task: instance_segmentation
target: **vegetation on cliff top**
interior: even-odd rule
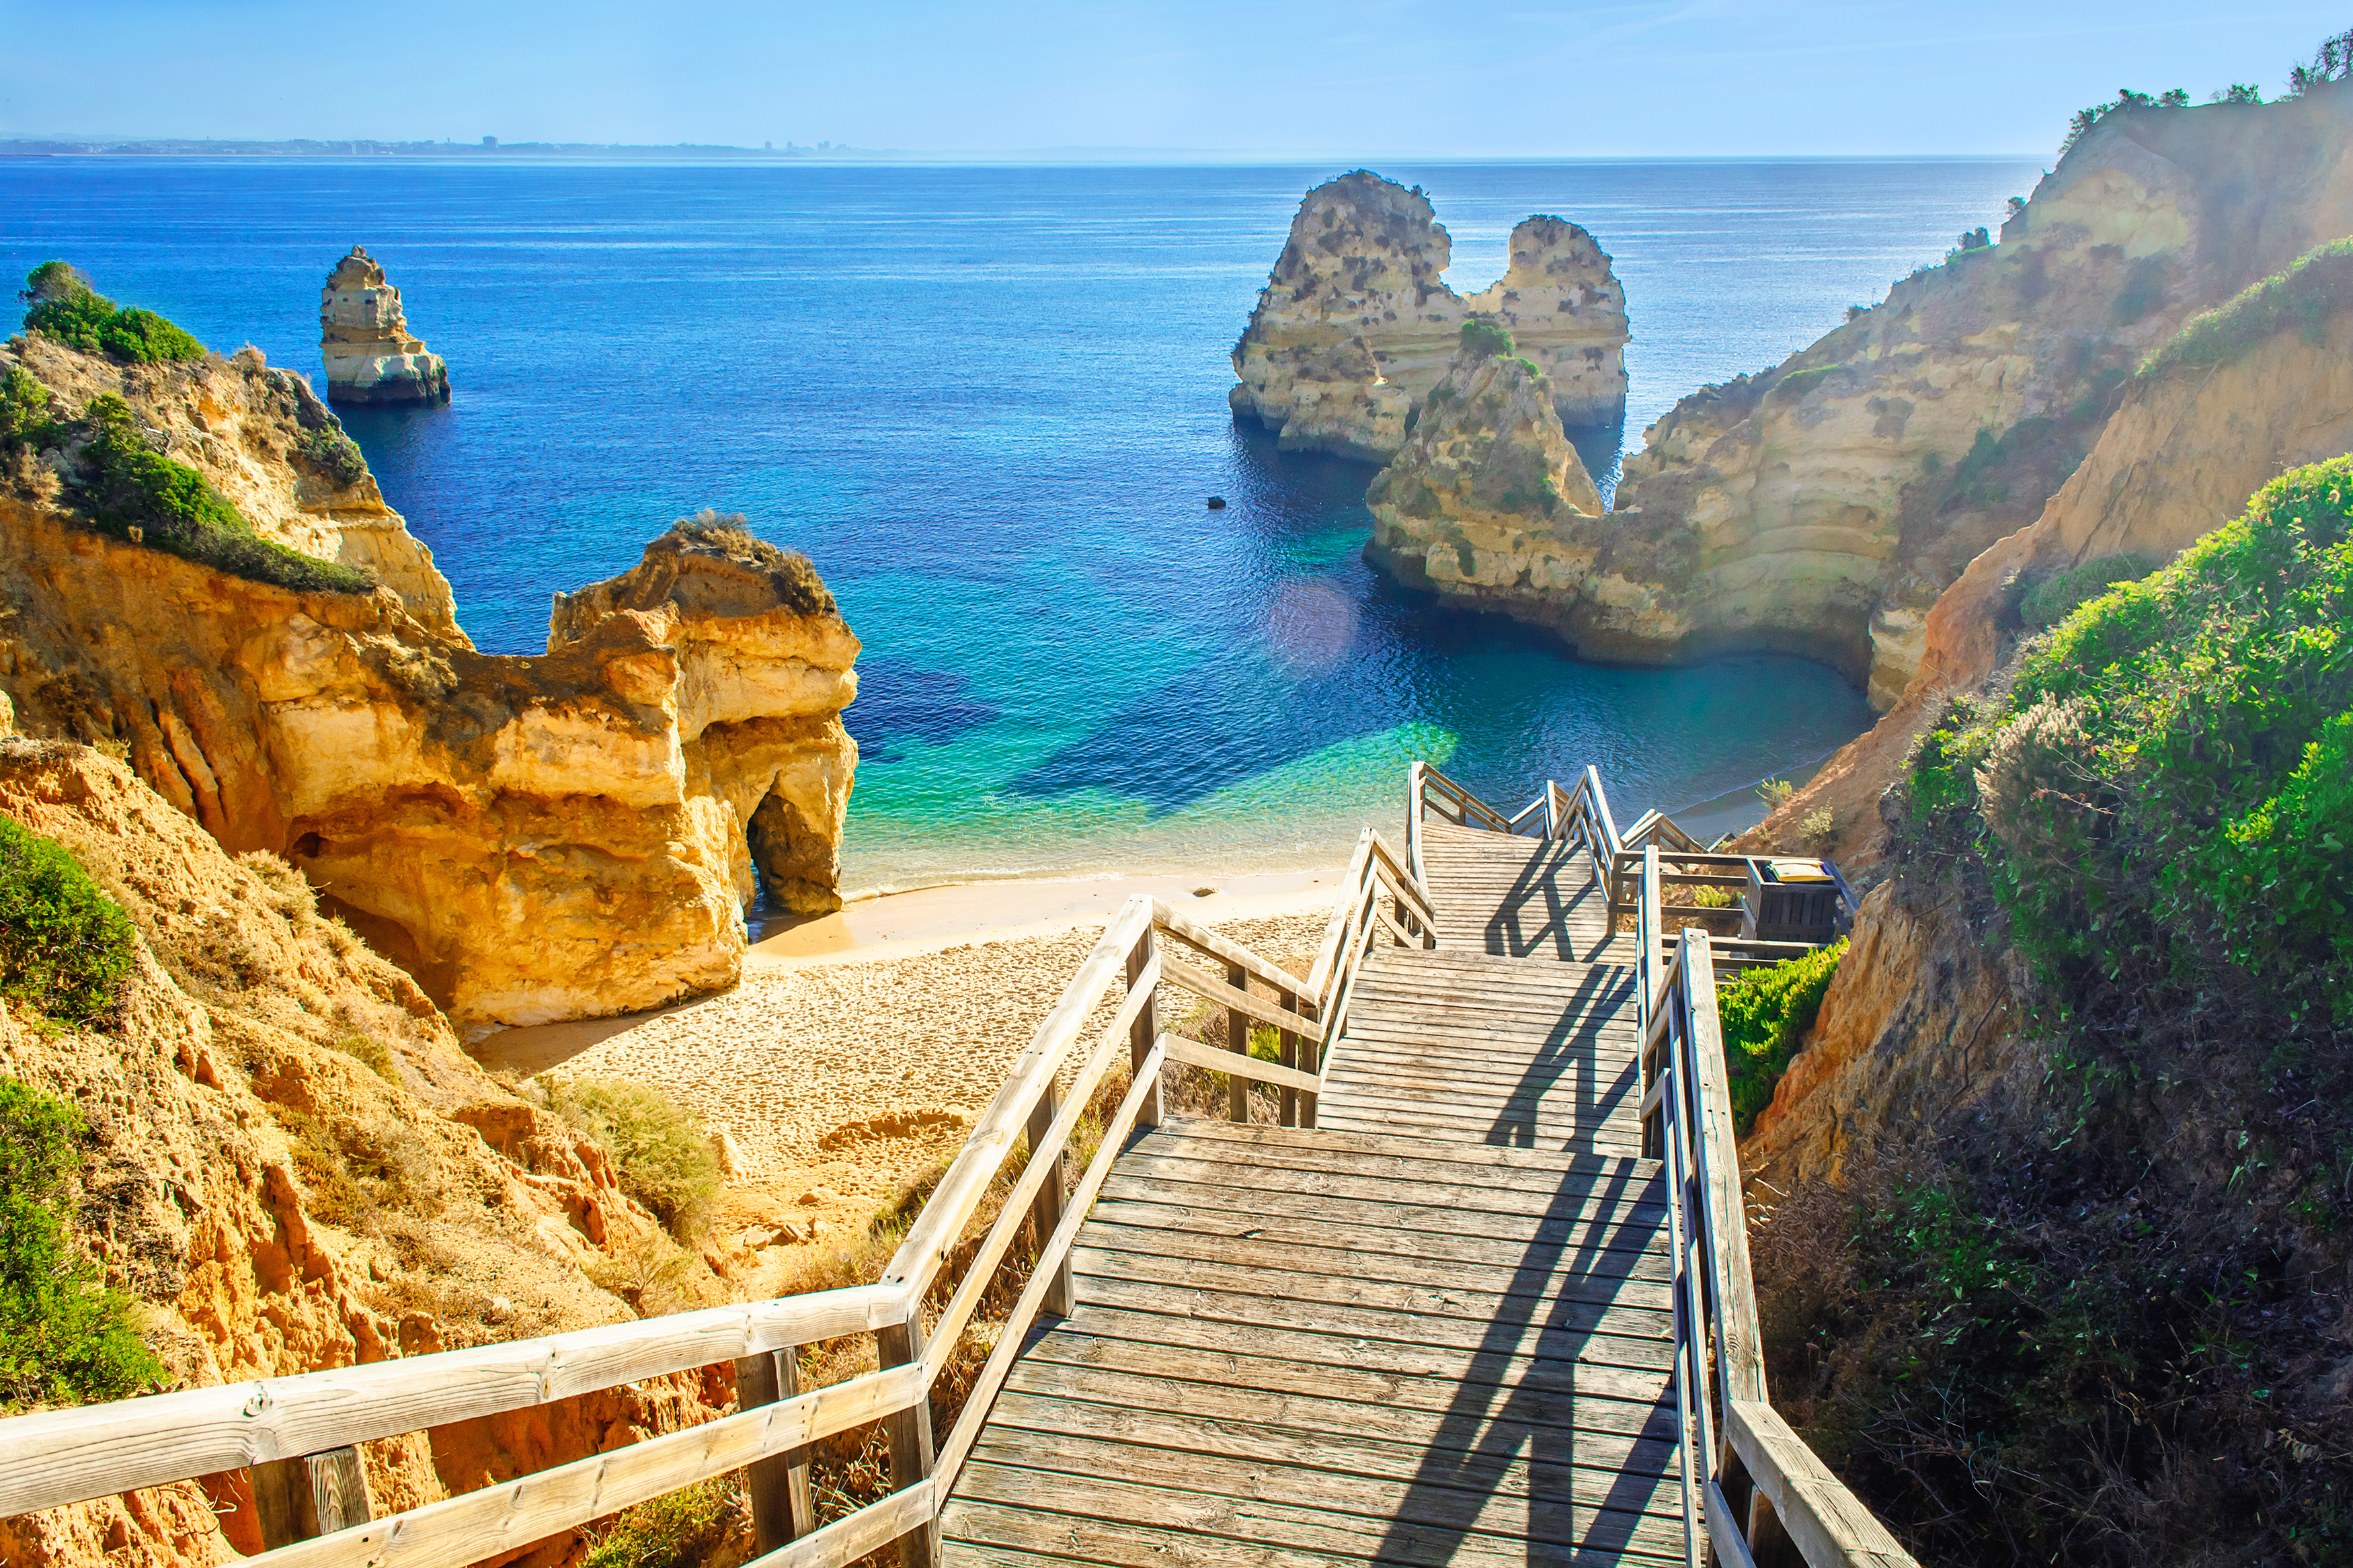
[[[61,846],[30,832],[10,818],[0,817],[0,994],[30,1005],[48,1019],[69,1026],[90,1025],[111,1017],[133,958],[132,922]]]
[[[1775,1399],[1925,1559],[1975,1563],[2353,1560],[2353,1351],[2343,1312],[2353,1260],[2353,458],[2285,475],[2167,570],[2086,602],[1987,692],[1953,700],[1929,727],[1897,793],[1890,858],[1903,899],[1954,900],[1946,928],[1978,930],[1990,955],[2012,945],[2033,973],[2040,1079],[1957,1079],[1986,1096],[1936,1141],[1854,1153],[1845,1188],[1804,1188],[1757,1231],[1758,1279]]]
[[[2329,317],[2353,304],[2353,237],[2327,244],[2303,256],[2284,271],[2255,283],[2220,306],[2192,318],[2142,365],[2141,376],[2158,376],[2177,371],[2209,368],[2228,363],[2279,332],[2294,329],[2308,342],[2321,342]]]
[[[74,349],[136,363],[155,363],[200,360],[208,352],[198,340],[164,318],[142,309],[120,307],[96,291],[78,271],[62,260],[51,260],[33,268],[19,297],[30,306],[24,318],[25,327]]]
[[[797,615],[831,616],[839,614],[837,602],[807,556],[782,549],[752,534],[747,518],[740,512],[723,513],[709,509],[692,517],[677,520],[669,533],[687,545],[739,560],[767,574],[781,601]]]
[[[162,1380],[164,1371],[132,1327],[130,1299],[101,1285],[95,1268],[71,1241],[66,1213],[72,1179],[82,1163],[83,1120],[72,1107],[11,1079],[0,1078],[0,1406],[30,1403],[63,1403],[118,1397],[142,1391]]]
[[[1464,322],[1460,334],[1460,347],[1484,358],[1514,354],[1515,345],[1512,334],[1498,323],[1481,318],[1473,318]]]
[[[2152,557],[2136,551],[2094,558],[2068,570],[2052,574],[2031,584],[2018,603],[2021,620],[2027,627],[2039,631],[2054,627],[2084,604],[2120,584],[2135,581],[2149,574],[2158,564]]]

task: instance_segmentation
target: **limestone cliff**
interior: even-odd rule
[[[1585,229],[1555,216],[1532,216],[1514,229],[1506,274],[1480,294],[1461,297],[1441,280],[1452,243],[1424,195],[1363,170],[1317,186],[1303,198],[1286,243],[1232,357],[1240,383],[1229,393],[1232,408],[1279,431],[1280,446],[1386,461],[1402,447],[1416,410],[1447,371],[1464,322],[1476,316],[1502,324],[1548,380],[1559,419],[1570,425],[1609,424],[1623,417],[1626,386],[1622,347],[1629,338],[1623,293],[1606,256]]]
[[[321,295],[322,351],[332,400],[363,404],[446,403],[450,395],[446,363],[407,331],[398,289],[387,283],[384,268],[357,246],[328,275]]]
[[[836,716],[853,693],[856,643],[823,593],[786,585],[742,543],[691,526],[649,552],[669,589],[636,574],[607,585],[610,613],[575,615],[548,656],[489,658],[415,612],[405,595],[286,587],[198,563],[94,526],[52,465],[25,459],[0,500],[0,546],[10,565],[0,626],[0,684],[30,732],[123,743],[141,775],[229,848],[286,855],[378,949],[408,969],[466,1031],[633,1010],[734,982],[744,946],[741,910],[754,890],[754,844],[776,897],[797,909],[825,906],[854,752]],[[257,360],[128,370],[27,337],[10,352],[67,413],[87,386],[112,379],[141,426],[186,465],[286,542],[307,548],[301,500],[318,484],[299,458],[301,395]],[[366,532],[385,558],[427,562],[391,513]]]
[[[1866,868],[1881,857],[1878,802],[1927,719],[1949,694],[1973,689],[1990,678],[2026,634],[2016,611],[2024,584],[2101,556],[2137,551],[2161,564],[2243,508],[2247,495],[2289,468],[2353,450],[2353,308],[2340,305],[2264,325],[2257,317],[2267,285],[2199,324],[2187,339],[2207,334],[2230,340],[2230,353],[2189,364],[2156,363],[2130,382],[2088,457],[2029,525],[1984,550],[1940,595],[1923,619],[1921,656],[1900,698],[1868,733],[1844,748],[1744,843],[1786,842],[1796,824],[1818,811],[1831,813],[1841,863]],[[2296,270],[2307,291],[2316,296],[2333,285],[2326,275],[2353,275],[2353,258],[2323,254]]]
[[[1990,247],[1963,250],[1897,284],[1883,300],[1771,371],[1690,395],[1646,431],[1644,450],[1628,460],[1604,542],[1561,629],[1578,652],[1602,658],[1663,662],[1730,647],[1782,648],[1829,659],[1864,680],[1880,707],[1894,701],[1921,658],[1927,607],[1986,546],[2033,519],[2106,419],[2116,384],[2186,321],[2318,243],[2353,230],[2353,89],[2329,88],[2287,104],[2156,108],[2110,115],[2074,145]]]
[[[1548,379],[1529,362],[1508,353],[1509,342],[1474,329],[1427,399],[1412,435],[1366,492],[1375,524],[1366,556],[1404,583],[1536,621],[1559,604],[1571,603],[1594,552],[1593,531],[1603,510],[1598,490],[1561,426]]]
[[[75,1104],[91,1128],[76,1228],[113,1284],[144,1305],[142,1331],[176,1387],[211,1386],[628,1320],[630,1308],[607,1287],[647,1272],[631,1259],[677,1250],[619,1187],[607,1151],[479,1068],[410,978],[317,912],[302,879],[275,857],[230,855],[121,765],[82,746],[0,739],[0,814],[67,846],[132,920],[137,960],[111,1025],[62,1028],[16,1003],[0,1011],[0,1073]],[[720,1376],[664,1378],[532,1410],[364,1444],[363,1466],[375,1513],[407,1508],[708,1418],[733,1398]],[[179,1568],[229,1562],[261,1547],[247,1476],[235,1472],[0,1521],[0,1558],[15,1568]],[[680,1258],[679,1300],[645,1302],[649,1310],[723,1297],[704,1259]],[[578,1560],[569,1532],[522,1560],[536,1568]]]

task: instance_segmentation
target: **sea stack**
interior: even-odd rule
[[[1546,380],[1560,420],[1573,426],[1610,425],[1623,418],[1627,384],[1622,346],[1630,340],[1623,293],[1607,256],[1586,230],[1557,216],[1532,216],[1513,230],[1507,273],[1479,295],[1459,296],[1440,279],[1451,259],[1451,238],[1423,193],[1359,170],[1317,186],[1303,199],[1282,251],[1232,357],[1239,383],[1230,392],[1231,406],[1278,432],[1279,446],[1387,462],[1402,448],[1412,417],[1449,368],[1465,322],[1477,318],[1502,327]]]
[[[398,289],[388,283],[383,267],[357,245],[328,275],[321,298],[322,346],[331,401],[364,404],[441,403],[450,398],[446,363],[407,331]]]

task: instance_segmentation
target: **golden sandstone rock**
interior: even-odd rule
[[[2353,91],[2327,88],[2288,103],[2156,109],[2110,115],[2074,146],[1989,246],[1967,249],[1896,284],[1884,300],[1772,370],[1691,395],[1653,425],[1626,469],[1569,603],[1550,584],[1496,589],[1488,605],[1553,626],[1582,656],[1630,662],[1670,662],[1734,648],[1787,649],[1840,665],[1886,710],[1922,665],[1936,596],[1988,546],[2033,521],[2107,422],[2120,382],[2186,321],[2320,243],[2353,231]],[[1392,198],[1375,226],[1368,196],[1332,210],[1331,231],[1349,237],[1330,258],[1316,253],[1312,197],[1239,354],[1245,383],[1234,401],[1284,412],[1285,383],[1257,367],[1284,364],[1262,322],[1286,323],[1320,299],[1363,300],[1366,309],[1433,285],[1435,273],[1410,272],[1418,206]],[[1283,294],[1293,276],[1306,290],[1297,304]]]
[[[631,1305],[604,1287],[648,1255],[674,1260],[678,1307],[722,1299],[726,1290],[697,1255],[679,1249],[619,1187],[605,1149],[480,1069],[409,977],[316,912],[303,879],[274,856],[232,856],[120,764],[79,745],[0,739],[0,813],[68,847],[131,918],[139,943],[117,1018],[107,1027],[54,1027],[20,1009],[0,1009],[0,1074],[78,1106],[90,1128],[75,1228],[113,1284],[144,1304],[140,1328],[175,1387],[213,1386],[629,1320]],[[383,1515],[711,1418],[733,1400],[723,1373],[666,1378],[364,1445],[363,1462],[375,1513]],[[241,1470],[0,1521],[0,1560],[13,1568],[185,1568],[260,1550],[248,1482]],[[578,1553],[569,1531],[526,1561],[553,1565]]]
[[[1375,521],[1367,556],[1405,584],[1538,622],[1550,608],[1573,602],[1593,554],[1602,510],[1599,495],[1558,419],[1548,378],[1522,358],[1466,343],[1428,396],[1412,435],[1366,493]]]
[[[334,401],[366,404],[446,403],[450,395],[446,363],[407,331],[398,289],[387,283],[383,267],[357,246],[331,272],[321,292],[322,353],[328,380],[328,396]]]
[[[1279,446],[1386,461],[1403,447],[1412,414],[1448,369],[1465,322],[1476,316],[1503,325],[1547,379],[1560,420],[1570,425],[1609,424],[1623,417],[1626,386],[1622,347],[1629,338],[1623,293],[1604,254],[1586,230],[1555,216],[1531,216],[1514,230],[1506,275],[1480,294],[1462,298],[1441,280],[1452,244],[1423,194],[1360,170],[1319,185],[1303,198],[1286,245],[1232,357],[1240,383],[1229,395],[1233,409],[1279,432]]]
[[[0,623],[0,680],[26,733],[123,742],[140,775],[229,848],[286,855],[380,951],[406,967],[465,1031],[628,1011],[733,983],[745,944],[742,910],[765,869],[772,896],[795,910],[831,908],[837,845],[857,753],[838,716],[854,693],[857,643],[812,573],[713,519],[682,525],[649,550],[646,566],[565,600],[544,657],[484,657],[456,631],[447,584],[367,481],[326,493],[296,455],[308,389],[248,353],[231,362],[125,369],[27,337],[7,352],[73,411],[92,390],[119,391],[153,443],[207,479],[266,535],[311,553],[382,567],[387,585],[372,593],[299,591],[230,574],[88,527],[47,470],[26,469],[0,498],[0,534],[12,568],[11,615]]]

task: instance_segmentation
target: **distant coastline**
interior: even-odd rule
[[[512,158],[805,160],[891,158],[901,154],[834,143],[765,145],[761,148],[686,143],[658,145],[507,142],[486,136],[477,142],[356,139],[255,141],[164,138],[159,139],[0,138],[0,157],[82,156],[329,158],[375,157],[484,159]]]

